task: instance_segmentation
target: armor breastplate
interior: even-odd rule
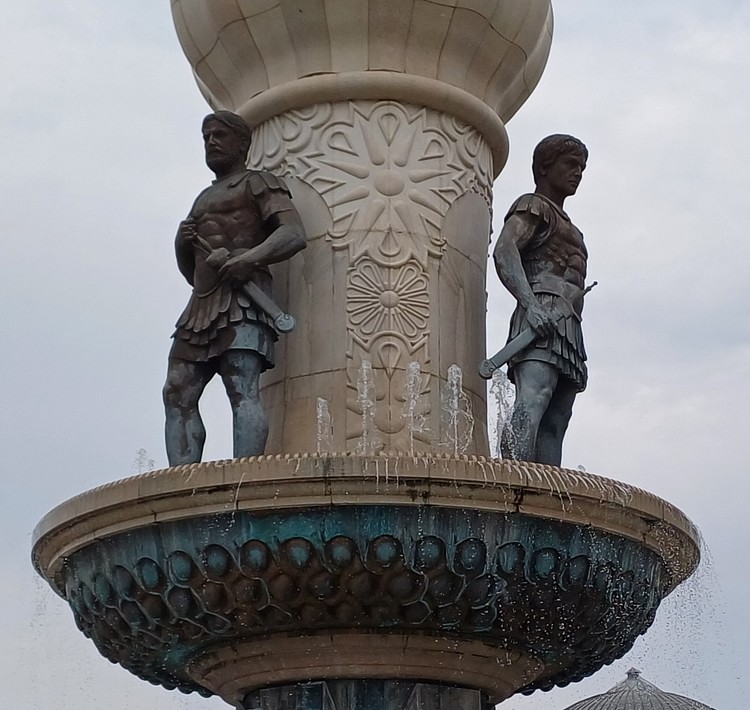
[[[532,245],[522,253],[523,264],[529,282],[535,290],[544,291],[564,295],[556,290],[549,291],[557,281],[558,285],[569,284],[580,289],[584,287],[586,272],[587,253],[582,234],[567,218],[558,213],[554,224],[549,225],[549,230],[540,243]]]
[[[252,248],[263,241],[265,237],[263,221],[256,202],[248,192],[246,184],[249,172],[241,176],[215,183],[202,192],[196,200],[190,213],[190,218],[196,222],[199,235],[214,248],[223,247],[229,251]],[[196,294],[204,295],[213,291],[219,285],[219,277],[216,271],[205,263],[206,254],[196,248],[195,255],[194,286]],[[267,287],[270,277],[266,268],[259,268],[257,278],[252,278],[262,287]]]

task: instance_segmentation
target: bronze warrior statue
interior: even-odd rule
[[[562,209],[566,198],[575,194],[586,166],[589,151],[581,141],[569,135],[551,135],[541,141],[534,151],[532,168],[536,186],[534,192],[518,198],[508,212],[494,252],[494,260],[500,280],[516,299],[517,306],[512,316],[508,344],[492,361],[494,367],[507,357],[509,378],[516,386],[516,402],[510,421],[506,426],[501,439],[504,457],[557,465],[561,464],[563,438],[571,417],[575,396],[585,388],[587,381],[586,356],[581,327],[581,317],[585,287],[587,253],[582,234]]]
[[[217,372],[223,380],[233,412],[234,457],[263,454],[268,431],[267,422],[259,401],[259,378],[262,371],[274,366],[274,343],[278,336],[273,324],[283,322],[270,298],[271,284],[269,265],[289,258],[306,246],[304,230],[285,183],[273,174],[246,169],[246,159],[251,140],[251,129],[239,115],[226,111],[218,111],[205,117],[202,126],[206,163],[217,178],[196,199],[187,218],[179,226],[175,245],[178,268],[193,289],[190,301],[176,324],[163,394],[166,412],[166,446],[170,466],[201,461],[206,432],[198,410],[198,401],[206,385]]]

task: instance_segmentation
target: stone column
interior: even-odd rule
[[[281,344],[280,366],[264,380],[269,409],[272,451],[316,451],[316,398],[326,398],[332,420],[332,450],[364,453],[444,450],[453,453],[483,453],[486,445],[483,385],[473,365],[484,357],[485,270],[490,224],[492,154],[485,140],[473,127],[425,106],[387,101],[358,100],[319,104],[269,119],[256,129],[250,165],[286,175],[305,219],[309,240],[307,251],[276,272],[277,285],[299,322],[299,330]],[[453,414],[459,420],[450,428],[446,387],[449,368],[455,363],[463,368],[466,399]]]
[[[492,182],[503,167],[508,149],[504,124],[528,97],[542,73],[550,45],[552,18],[549,0],[259,0],[173,0],[172,9],[180,40],[210,105],[240,112],[255,129],[249,167],[270,170],[287,178],[309,234],[308,249],[275,272],[276,297],[297,317],[299,328],[279,343],[278,366],[264,378],[263,393],[270,419],[269,453],[319,452],[487,454],[485,385],[475,371],[485,352],[485,273],[490,235]]]

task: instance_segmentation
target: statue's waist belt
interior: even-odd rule
[[[570,314],[580,321],[583,304],[582,294],[584,290],[576,284],[564,281],[558,277],[541,275],[529,281],[534,294],[547,294],[559,297],[564,301],[567,307],[560,308],[560,315]]]
[[[582,290],[578,285],[562,280],[560,277],[541,275],[528,280],[534,293],[546,293],[558,296],[568,301],[572,302],[581,294]]]

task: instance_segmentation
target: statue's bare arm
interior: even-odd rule
[[[227,260],[220,269],[222,276],[241,282],[247,281],[254,268],[286,260],[306,247],[305,231],[297,211],[289,199],[288,208],[272,213],[267,222],[267,226],[271,230],[269,235],[263,242],[252,248],[233,252],[232,257]]]
[[[194,286],[194,273],[195,265],[194,246],[192,241],[192,237],[195,230],[195,222],[189,218],[180,223],[175,241],[175,250],[178,269],[190,285]]]
[[[529,212],[512,214],[506,221],[494,250],[493,257],[498,275],[501,281],[525,311],[528,322],[540,334],[550,333],[555,328],[555,320],[552,314],[540,304],[529,283],[523,267],[521,252],[531,241],[539,226],[538,218]]]

